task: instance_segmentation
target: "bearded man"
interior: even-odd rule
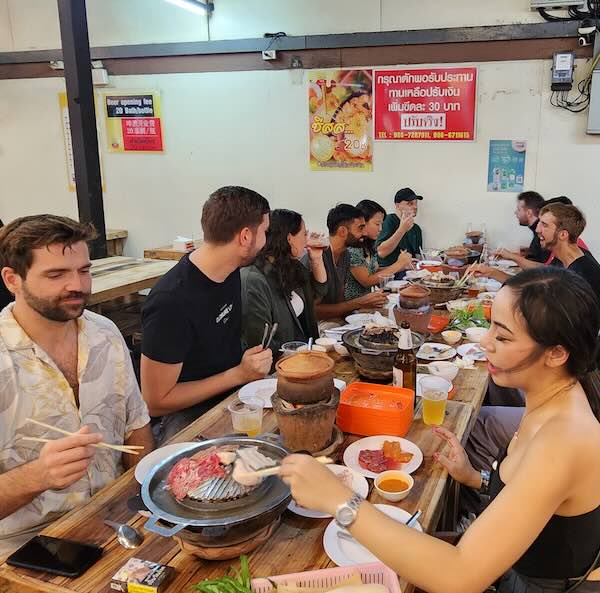
[[[111,482],[153,448],[148,411],[137,384],[128,348],[113,322],[84,308],[91,291],[91,265],[87,243],[96,236],[93,227],[67,218],[50,215],[21,217],[0,230],[0,268],[3,281],[16,300],[0,312],[0,558],[13,551],[61,515],[85,503],[100,489]],[[140,456],[127,455],[111,449],[94,447],[100,441],[115,445],[137,445],[143,450]],[[31,419],[74,434],[64,437],[57,431],[32,423]]]

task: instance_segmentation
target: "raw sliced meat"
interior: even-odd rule
[[[177,500],[181,500],[187,496],[188,492],[197,488],[200,484],[209,479],[217,477],[224,477],[226,473],[224,468],[221,464],[215,447],[200,452],[189,458],[183,458],[178,461],[168,474],[167,479],[167,487],[173,494]]]
[[[362,468],[376,473],[380,473],[388,469],[387,462],[382,450],[361,450],[359,453],[359,464]]]

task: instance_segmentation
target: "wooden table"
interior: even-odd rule
[[[144,257],[147,258],[165,260],[172,260],[179,261],[187,252],[173,249],[172,245],[163,246],[144,250]],[[202,240],[195,240],[194,243],[195,248],[199,247],[202,243]]]
[[[92,293],[88,304],[93,305],[137,292],[141,290],[153,287],[160,278],[175,265],[176,261],[166,261],[130,258],[130,257],[115,256],[92,261]]]
[[[51,525],[43,533],[51,536],[75,539],[103,546],[105,552],[101,560],[79,578],[73,580],[10,567],[5,564],[0,565],[0,593],[109,593],[111,576],[132,556],[172,565],[177,570],[177,576],[165,593],[182,593],[191,584],[223,574],[232,562],[205,562],[181,552],[175,541],[146,532],[143,545],[135,551],[123,550],[116,541],[114,531],[102,523],[104,519],[126,522],[142,529],[146,519],[126,508],[128,499],[140,491],[132,469],[102,490],[86,505],[69,513]],[[281,525],[269,541],[249,556],[252,576],[269,576],[334,566],[323,551],[322,541],[324,530],[330,520],[306,519],[286,511],[283,516]],[[409,497],[396,505],[410,512],[422,509],[421,524],[426,531],[434,532],[443,509],[448,476],[446,471],[432,459],[433,453],[443,447],[423,423],[419,409],[407,437],[422,449],[424,456],[423,466],[414,474],[415,486]],[[461,370],[455,381],[458,389],[457,400],[463,397],[468,401],[449,401],[445,426],[456,433],[459,439],[466,440],[472,417],[484,396],[487,374],[481,367],[473,371]],[[219,404],[173,438],[173,442],[186,442],[198,437],[211,438],[233,433],[228,406],[234,395]],[[272,410],[266,410],[262,430],[273,431],[276,427],[276,420]],[[336,372],[340,378],[350,378],[347,362],[337,359]],[[372,488],[369,498],[370,502],[392,504],[382,500]],[[411,593],[414,587],[403,582],[403,593]],[[360,437],[347,435],[344,447]]]

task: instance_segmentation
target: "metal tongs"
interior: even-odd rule
[[[261,343],[263,350],[268,349],[274,336],[276,332],[278,327],[278,323],[276,321],[271,328],[270,335],[269,332],[269,324],[265,322],[265,327],[263,337]],[[267,338],[268,335],[268,340]]]

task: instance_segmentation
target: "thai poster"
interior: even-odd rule
[[[519,193],[524,190],[524,182],[527,141],[503,140],[490,140],[488,167],[487,192],[514,192]]]
[[[375,71],[375,140],[432,141],[471,141],[475,139],[475,125],[477,69],[473,67],[456,68],[400,69]]]
[[[160,96],[156,91],[127,93],[116,92],[103,95],[103,108],[106,121],[106,129],[109,152],[148,152],[155,153],[164,151]]]
[[[337,70],[313,71],[309,76],[309,102],[310,166],[313,171],[341,170],[356,171],[372,171],[373,138],[372,125],[372,69]]]

